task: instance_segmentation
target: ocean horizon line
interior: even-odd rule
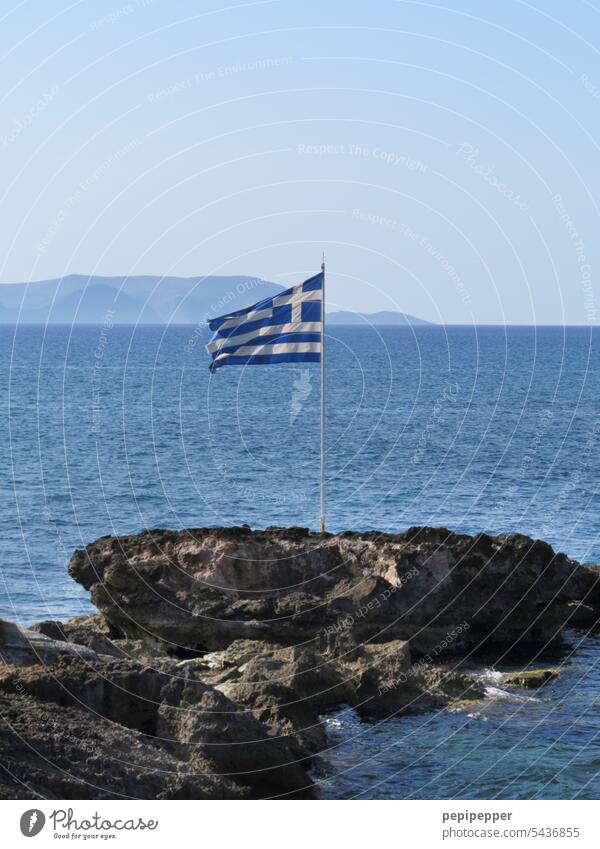
[[[542,323],[489,323],[485,322],[471,323],[436,323],[428,321],[426,323],[392,324],[370,324],[365,326],[335,322],[334,328],[349,328],[353,330],[366,330],[370,328],[378,328],[398,330],[434,330],[446,328],[554,328],[591,329],[600,328],[600,324]],[[65,322],[32,322],[28,321],[18,322],[8,322],[0,320],[0,327],[77,327],[81,326],[94,327],[100,327],[104,326],[104,321],[91,322],[87,321]],[[206,319],[196,322],[140,322],[136,323],[113,321],[111,326],[128,327],[181,327],[196,328],[201,325],[208,327]]]

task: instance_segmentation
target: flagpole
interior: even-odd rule
[[[325,534],[325,419],[324,415],[325,405],[325,372],[324,368],[325,362],[325,257],[323,252],[321,268],[323,277],[322,282],[322,313],[321,317],[322,329],[321,345],[320,368],[320,532]]]

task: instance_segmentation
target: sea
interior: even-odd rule
[[[238,524],[319,527],[319,365],[311,364],[224,368],[209,374],[205,328],[190,326],[113,325],[108,315],[103,325],[0,325],[0,617],[28,625],[46,618],[63,619],[93,611],[87,593],[67,575],[70,554],[99,536],[159,527],[180,528]],[[521,532],[542,539],[581,561],[600,562],[600,328],[504,326],[332,327],[328,328],[326,351],[326,500],[328,529],[400,531],[414,525],[443,526],[465,532]],[[540,691],[521,691],[504,683],[504,670],[482,666],[473,671],[486,683],[488,698],[471,709],[450,709],[378,723],[362,723],[349,707],[327,718],[331,748],[315,774],[326,798],[600,798],[600,637],[572,632],[559,676]]]

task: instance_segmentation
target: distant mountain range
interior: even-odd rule
[[[188,278],[151,276],[105,277],[82,275],[70,275],[63,278],[29,283],[0,284],[0,323],[32,322],[103,324],[107,317],[115,324],[152,323],[195,324],[228,311],[238,309],[282,291],[283,287],[259,278],[239,276],[201,276]]]
[[[0,323],[101,324],[108,320],[115,324],[196,324],[229,311],[235,310],[284,291],[282,286],[259,278],[243,276],[201,276],[188,278],[151,276],[131,276],[105,277],[85,275],[70,275],[66,277],[30,283],[0,283]],[[429,322],[398,312],[383,312],[364,314],[346,311],[328,314],[327,321],[333,325],[425,325]]]
[[[360,313],[349,311],[338,311],[326,315],[327,325],[368,326],[368,325],[381,326],[399,326],[428,325],[432,326],[432,323],[405,313],[390,311],[381,311],[373,313]]]

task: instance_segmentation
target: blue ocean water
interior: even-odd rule
[[[72,550],[103,534],[133,532],[149,527],[180,527],[246,523],[256,526],[297,524],[317,528],[319,510],[318,365],[229,368],[210,376],[203,331],[192,327],[114,326],[0,326],[1,466],[3,474],[0,502],[0,616],[27,624],[45,618],[64,618],[91,610],[87,596],[69,577],[65,568]],[[591,328],[513,327],[330,328],[327,352],[327,505],[329,529],[401,530],[413,524],[443,525],[463,531],[520,531],[545,539],[577,559],[600,561],[598,469],[600,465],[600,330]],[[481,718],[447,712],[375,726],[359,725],[348,712],[338,719],[331,794],[439,797],[457,795],[570,796],[575,794],[574,772],[583,770],[587,780],[582,795],[600,796],[600,721],[597,714],[599,644],[591,636],[577,649],[566,674],[544,690],[541,701],[523,701],[515,694],[498,697]],[[465,775],[444,777],[442,765],[461,758]]]
[[[323,798],[399,799],[598,799],[600,792],[600,723],[598,716],[600,693],[600,637],[571,634],[569,656],[562,661],[563,672],[540,691],[525,691],[499,683],[499,671],[483,670],[482,677],[489,682],[489,699],[461,709],[448,709],[370,724],[361,723],[350,708],[328,718],[330,747],[328,762],[315,770]]]

